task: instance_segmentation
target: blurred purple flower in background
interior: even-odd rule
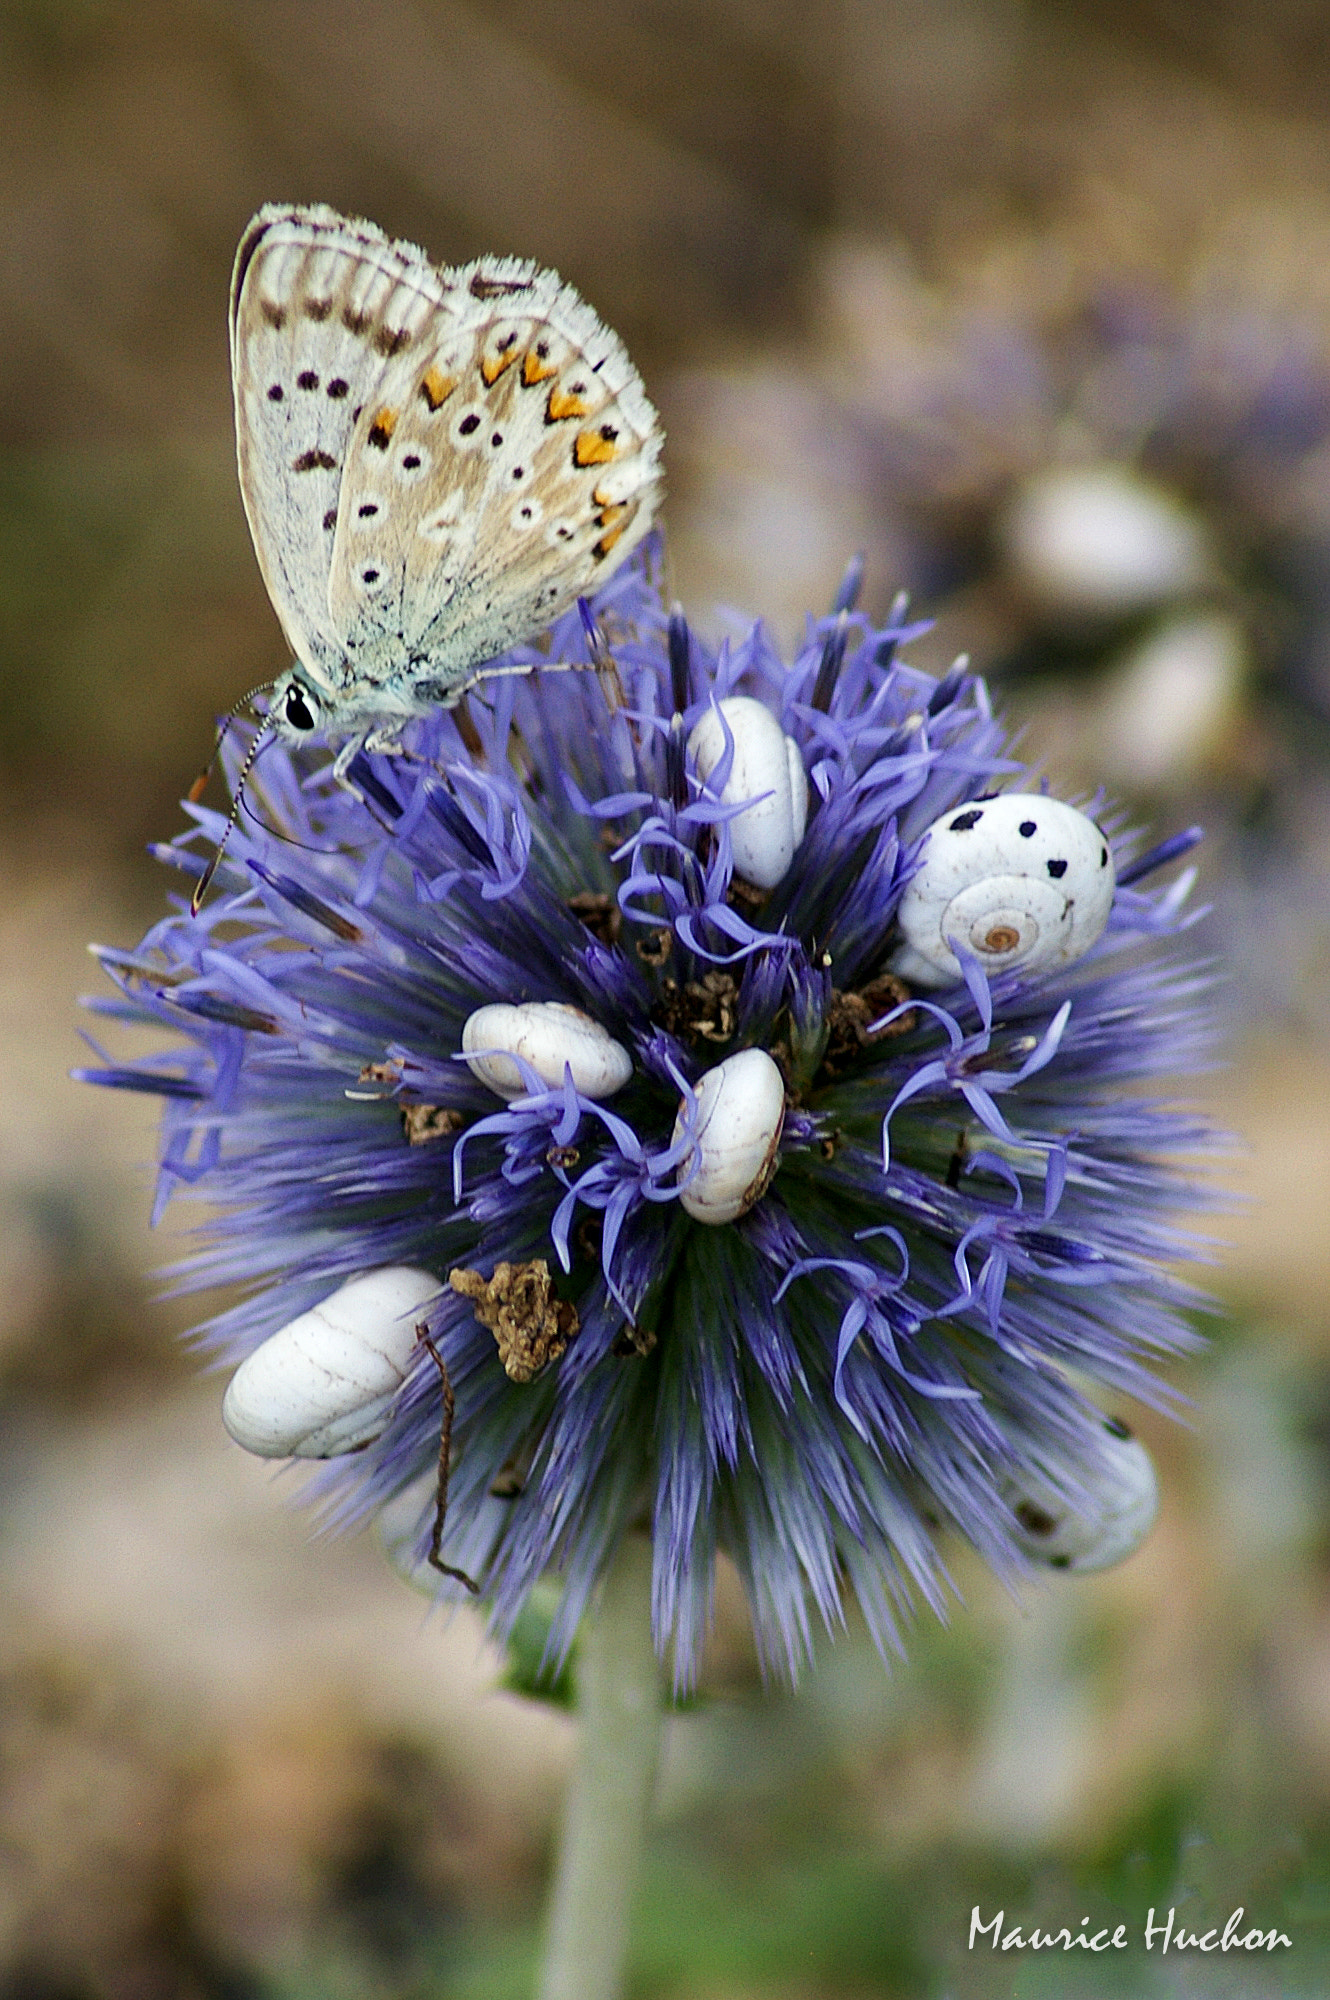
[[[365,1391],[310,1489],[330,1520],[353,1524],[414,1495],[413,1563],[445,1595],[460,1588],[428,1570],[442,1395],[455,1400],[444,1558],[478,1584],[503,1635],[548,1571],[563,1585],[549,1652],[563,1654],[613,1549],[635,1525],[653,1532],[655,1640],[687,1687],[707,1632],[718,1551],[738,1566],[764,1662],[795,1675],[818,1621],[835,1629],[850,1591],[883,1651],[920,1598],[941,1612],[950,1588],[941,1534],[956,1529],[1008,1578],[1039,1560],[1088,1569],[1129,1551],[1153,1516],[1153,1478],[1143,1451],[1087,1391],[1168,1405],[1154,1366],[1195,1346],[1192,1293],[1171,1267],[1199,1247],[1167,1214],[1203,1200],[1181,1157],[1206,1150],[1205,1128],[1154,1092],[1206,1059],[1205,974],[1180,938],[1188,877],[1156,892],[1135,885],[1191,844],[1187,835],[1144,857],[1114,815],[1092,807],[1112,846],[1119,884],[1106,931],[1075,963],[986,973],[960,938],[962,979],[901,982],[897,909],[938,816],[1021,781],[981,682],[959,665],[939,681],[902,663],[903,606],[879,629],[854,612],[857,572],[787,665],[760,622],[714,652],[661,604],[651,546],[591,606],[509,661],[597,663],[602,670],[494,679],[463,707],[412,726],[403,756],[356,756],[346,790],[318,760],[266,747],[211,902],[192,920],[186,895],[134,950],[99,953],[120,992],[97,1011],[183,1034],[184,1049],[83,1075],[164,1098],[158,1212],[179,1196],[207,1204],[198,1249],[174,1269],[181,1288],[239,1284],[245,1297],[200,1329],[206,1350],[233,1365],[361,1274],[402,1266],[437,1280],[407,1279],[400,1387]],[[191,831],[159,852],[194,882],[223,825],[200,806]]]

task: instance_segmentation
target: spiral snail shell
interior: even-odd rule
[[[1093,946],[1107,923],[1117,885],[1109,842],[1091,819],[1067,803],[1037,794],[1011,793],[951,809],[927,830],[918,867],[907,885],[897,913],[901,939],[889,968],[917,987],[943,988],[962,974],[950,939],[974,953],[989,974],[1017,967],[1036,973],[1071,965]]]

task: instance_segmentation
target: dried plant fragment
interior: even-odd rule
[[[476,1270],[456,1267],[449,1272],[449,1284],[455,1293],[472,1300],[477,1319],[493,1332],[505,1372],[513,1382],[528,1383],[552,1360],[557,1360],[579,1328],[576,1306],[555,1296],[550,1270],[544,1258],[517,1264],[501,1261],[488,1281]]]

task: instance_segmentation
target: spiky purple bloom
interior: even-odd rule
[[[415,724],[404,756],[357,756],[347,791],[320,761],[266,748],[211,903],[193,920],[183,898],[132,953],[101,953],[120,993],[99,1011],[183,1034],[184,1049],[86,1076],[164,1097],[157,1213],[178,1195],[207,1203],[200,1248],[175,1268],[181,1288],[239,1283],[247,1297],[200,1329],[209,1351],[233,1363],[351,1274],[400,1262],[446,1274],[545,1259],[579,1324],[565,1351],[527,1383],[510,1380],[471,1300],[444,1289],[428,1321],[457,1393],[446,1558],[478,1579],[502,1634],[546,1571],[564,1583],[551,1648],[565,1649],[614,1545],[633,1522],[652,1524],[656,1640],[687,1684],[708,1626],[716,1552],[727,1551],[745,1580],[762,1658],[794,1675],[818,1619],[835,1628],[852,1590],[880,1648],[898,1647],[901,1618],[920,1596],[941,1612],[948,1583],[938,1531],[957,1528],[1005,1575],[1024,1568],[1008,1479],[1092,1459],[1102,1420],[1079,1384],[1161,1403],[1154,1363],[1192,1348],[1188,1291],[1167,1267],[1195,1247],[1165,1216],[1197,1193],[1170,1157],[1204,1146],[1204,1128],[1141,1087],[1194,1067],[1204,1051],[1203,976],[1179,944],[1182,893],[1120,887],[1109,931],[1086,959],[1054,977],[982,976],[904,1007],[882,979],[897,904],[930,821],[1017,775],[981,683],[959,667],[938,682],[899,661],[904,614],[879,630],[849,609],[855,579],[787,666],[761,623],[714,652],[662,608],[649,549],[593,605],[627,698],[616,708],[595,672],[492,679],[462,709]],[[739,691],[767,703],[798,746],[812,787],[808,830],[784,879],[765,896],[734,880],[724,766],[702,788],[684,746],[713,699]],[[725,1056],[753,1045],[774,1054],[788,1087],[777,1174],[751,1211],[721,1227],[694,1222],[680,1205],[685,1141],[671,1141],[685,1088]],[[503,1104],[458,1059],[463,1022],[481,1004],[530,1000],[573,1002],[633,1054],[632,1080],[607,1103],[540,1085]],[[419,1559],[429,1545],[440,1379],[423,1347],[385,1431],[367,1450],[327,1463],[311,1489],[338,1522],[361,1521],[409,1487],[420,1494]],[[192,829],[160,855],[195,881],[222,825],[196,807]],[[549,658],[588,661],[587,621],[571,615],[552,632]],[[1108,821],[1128,882],[1134,841]]]

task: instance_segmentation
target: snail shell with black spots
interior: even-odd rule
[[[1075,962],[1093,946],[1105,928],[1115,895],[1116,877],[1109,842],[1091,819],[1067,803],[1038,794],[1011,793],[953,808],[932,824],[923,841],[918,868],[908,883],[897,912],[901,939],[889,968],[916,987],[940,988],[957,982],[962,973],[950,939],[972,952],[990,975],[1015,967],[1034,972],[1050,972]]]
[[[1150,1454],[1120,1419],[1106,1418],[1094,1458],[1077,1466],[1071,1484],[1078,1497],[1074,1498],[1037,1473],[1004,1482],[1003,1496],[1014,1515],[1019,1543],[1030,1557],[1052,1568],[1084,1573],[1107,1568],[1124,1560],[1139,1548],[1156,1520],[1159,1496],[1156,1472]]]

